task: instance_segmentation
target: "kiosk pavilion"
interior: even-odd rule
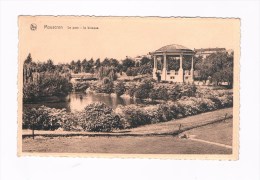
[[[150,53],[153,57],[154,63],[153,74],[153,78],[157,80],[158,80],[183,83],[184,82],[193,82],[194,80],[194,64],[193,59],[194,55],[194,51],[183,46],[182,45],[172,44],[173,45],[168,45],[161,48],[155,51]],[[184,61],[188,61],[184,64],[189,64],[186,68],[188,67],[189,69],[184,70],[183,65]]]

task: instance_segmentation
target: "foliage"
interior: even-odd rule
[[[85,131],[108,132],[118,129],[132,128],[147,124],[162,122],[180,118],[214,110],[233,106],[233,92],[230,90],[214,90],[207,88],[199,88],[196,92],[196,96],[194,97],[183,96],[175,101],[169,101],[156,105],[138,105],[118,106],[116,110],[114,111],[109,107],[103,103],[95,103],[87,106],[84,111],[73,113],[68,113],[63,110],[56,109],[43,106],[37,109],[25,109],[23,115],[23,128],[32,128],[42,130],[54,130],[60,128],[71,131]],[[146,84],[142,84],[143,87],[149,88],[154,87],[146,81]],[[154,88],[149,94],[154,93]],[[167,88],[160,88],[164,91]]]
[[[114,85],[113,81],[112,81],[108,78],[104,78],[103,80],[98,82],[95,84],[91,86],[91,89],[97,93],[105,93],[109,94],[114,92]]]
[[[232,87],[233,81],[233,63],[234,59],[233,54],[229,55],[228,53],[224,52],[217,52],[219,53],[214,53],[210,55],[204,60],[200,59],[196,64],[194,69],[199,70],[200,74],[200,79],[205,81],[210,77],[212,77],[213,81],[214,81],[218,84],[220,82],[228,82],[229,86]]]
[[[67,113],[64,108],[63,110],[53,108],[49,108],[45,106],[41,106],[40,108],[35,108],[24,111],[23,116],[23,129],[48,130],[55,130],[59,128],[68,131],[84,131],[105,132],[109,132],[116,129],[121,129],[127,127],[125,120],[120,118],[112,109],[103,103],[99,102],[101,103],[96,103],[86,106],[84,111],[73,113]]]
[[[76,92],[82,92],[86,91],[86,89],[90,87],[89,83],[85,82],[77,82],[73,84],[73,90]]]
[[[153,100],[168,100],[169,96],[168,94],[169,94],[167,89],[164,87],[159,87],[161,88],[152,89],[149,94],[149,98]]]
[[[98,103],[91,104],[86,107],[85,108],[84,112],[85,112],[82,124],[82,128],[87,131],[104,132],[109,132],[115,129],[121,129],[123,128],[123,124],[120,120],[120,117],[114,113],[112,109],[103,103],[100,102]]]
[[[147,57],[142,57],[142,59],[140,61],[140,66],[147,65],[147,64],[151,64],[153,60]]]
[[[36,81],[32,81],[25,84],[24,83],[23,90],[23,98],[25,102],[28,101],[32,101],[37,99],[37,98],[54,96],[63,97],[67,96],[70,91],[71,93],[72,88],[72,84],[68,81],[68,79],[58,74],[48,73],[43,73],[45,74],[40,74],[38,80]]]
[[[141,65],[138,69],[138,73],[141,74],[152,74],[152,70],[153,72],[152,68],[153,66],[149,63],[150,64]]]
[[[127,89],[126,93],[127,91],[127,93],[130,97],[134,97],[134,94],[137,88],[135,84],[131,84]]]
[[[151,91],[153,87],[153,83],[151,81],[147,80],[143,82],[137,87],[137,89],[135,91],[134,95],[136,98],[143,99],[149,98],[149,94]]]
[[[101,81],[103,78],[108,78],[112,81],[116,80],[117,78],[116,73],[116,69],[114,67],[110,67],[106,66],[106,67],[101,66],[98,71],[98,76]]]
[[[126,89],[124,82],[121,81],[115,85],[114,89],[115,93],[119,96],[123,95],[125,93]]]
[[[128,123],[130,128],[136,127],[147,124],[151,124],[152,120],[152,115],[151,117],[149,113],[148,115],[148,111],[145,111],[144,109],[137,107],[139,106],[134,105],[130,105],[126,107],[119,106],[117,110],[117,111],[120,111],[120,116],[125,118],[126,119]],[[119,109],[120,107],[120,110],[118,110]]]
[[[41,106],[39,109],[33,108],[29,110],[25,110],[23,114],[23,128],[28,128],[38,130],[53,130],[57,129],[62,126],[63,121],[66,119],[67,119],[65,109],[59,110],[61,109],[50,108],[45,106]]]
[[[128,76],[137,76],[138,74],[138,72],[139,68],[135,67],[133,68],[131,67],[127,69],[126,74]]]
[[[131,59],[127,58],[123,60],[122,63],[122,69],[125,73],[127,70],[127,69],[135,66],[135,61]]]

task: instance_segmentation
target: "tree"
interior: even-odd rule
[[[224,52],[217,52],[219,53],[214,53],[210,55],[204,60],[199,60],[196,64],[195,69],[200,71],[200,79],[205,81],[207,80],[209,76],[213,78],[211,79],[217,83],[217,84],[220,82],[227,82],[230,87],[232,87],[233,81],[233,55],[228,55],[228,53]]]
[[[136,66],[135,65],[135,61],[131,59],[127,58],[126,59],[122,61],[123,71],[126,72],[128,68]]]
[[[75,73],[77,73],[81,72],[81,62],[82,61],[78,60],[75,65]]]
[[[143,65],[147,65],[145,64],[151,63],[152,60],[146,57],[143,57],[140,61],[140,65],[142,66]]]
[[[74,60],[72,60],[70,64],[70,68],[74,73],[75,68],[75,64],[76,64]]]
[[[101,66],[100,59],[99,58],[95,61],[94,65],[95,65],[97,69]]]
[[[88,63],[86,59],[83,59],[82,63],[81,61],[82,70],[83,72],[87,72],[87,69]]]
[[[123,95],[124,94],[126,90],[124,82],[120,81],[120,82],[116,84],[114,90],[115,88],[115,93],[119,96]]]
[[[31,54],[30,52],[24,62],[26,64],[28,64],[32,62],[32,59]]]
[[[100,64],[103,66],[109,66],[110,64],[110,62],[108,58],[105,58],[103,62]]]
[[[48,62],[45,64],[46,67],[46,71],[53,72],[54,72],[55,68],[53,61],[50,59],[46,61]]]
[[[116,59],[112,58],[108,61],[110,61],[109,65],[115,67],[117,67],[119,65],[119,61]]]

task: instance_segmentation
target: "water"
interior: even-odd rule
[[[92,103],[99,102],[103,102],[109,106],[114,109],[119,105],[128,105],[133,104],[142,103],[141,100],[138,100],[126,97],[119,97],[115,95],[103,94],[91,92],[86,92],[88,93],[72,93],[67,96],[69,97],[66,97],[65,101],[59,102],[41,102],[26,104],[24,104],[24,108],[37,108],[43,105],[47,106],[48,107],[60,109],[64,108],[69,112],[74,112],[83,110],[86,106]]]

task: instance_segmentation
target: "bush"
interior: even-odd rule
[[[107,78],[105,78],[104,77],[103,82],[99,82],[96,84],[92,86],[91,85],[91,89],[98,93],[105,93],[109,94],[114,92],[114,83]]]
[[[149,98],[149,96],[150,90],[142,88],[137,88],[137,89],[134,94],[135,97],[141,99],[145,99]]]
[[[103,103],[99,102],[97,103],[91,104],[85,107],[83,116],[83,120],[81,123],[82,128],[86,131],[103,132],[109,132],[115,129],[121,129],[123,128],[123,124],[119,116],[114,113],[112,109]]]
[[[124,94],[126,90],[125,85],[123,82],[120,82],[116,84],[114,90],[117,95],[120,96]]]
[[[149,94],[149,98],[152,100],[158,99],[158,94],[157,90],[154,89],[153,88]]]
[[[157,96],[158,99],[167,100],[168,98],[168,92],[166,88],[164,87],[160,88],[158,90],[158,98]]]
[[[60,109],[51,108],[44,106],[42,106],[38,108],[33,108],[29,110],[24,110],[23,117],[23,128],[25,129],[30,128],[28,129],[43,130],[53,130],[57,129],[62,126],[63,121],[67,119],[65,109],[60,110]]]
[[[130,105],[125,107],[120,107],[122,108],[121,111],[122,111],[121,116],[125,118],[127,121],[130,127],[132,128],[147,124],[151,124],[152,120],[152,116],[147,113],[144,109],[137,107],[139,106],[134,105]]]
[[[177,86],[173,86],[173,88],[168,91],[168,95],[169,99],[174,100],[180,99],[181,97],[181,86],[179,85],[175,85]]]
[[[132,68],[128,68],[126,72],[126,75],[129,76],[137,76],[139,71],[139,68],[137,67],[130,67]]]
[[[134,94],[137,89],[138,88],[134,85],[130,85],[128,88],[127,93],[130,97],[134,97]]]
[[[133,72],[131,68],[128,68],[126,72],[127,77],[128,76],[132,76]]]
[[[61,126],[62,129],[66,131],[83,131],[84,129],[82,128],[82,124],[84,116],[84,112],[78,112],[76,113],[67,113],[66,116],[65,120],[63,120],[63,122]]]
[[[151,91],[153,87],[153,85],[151,81],[147,80],[145,81],[139,85],[135,91],[134,95],[136,98],[143,99],[149,98],[149,94]]]
[[[188,85],[183,85],[181,89],[181,95],[183,96],[194,97],[196,92],[197,88],[196,86],[192,84],[193,85],[186,84]]]

